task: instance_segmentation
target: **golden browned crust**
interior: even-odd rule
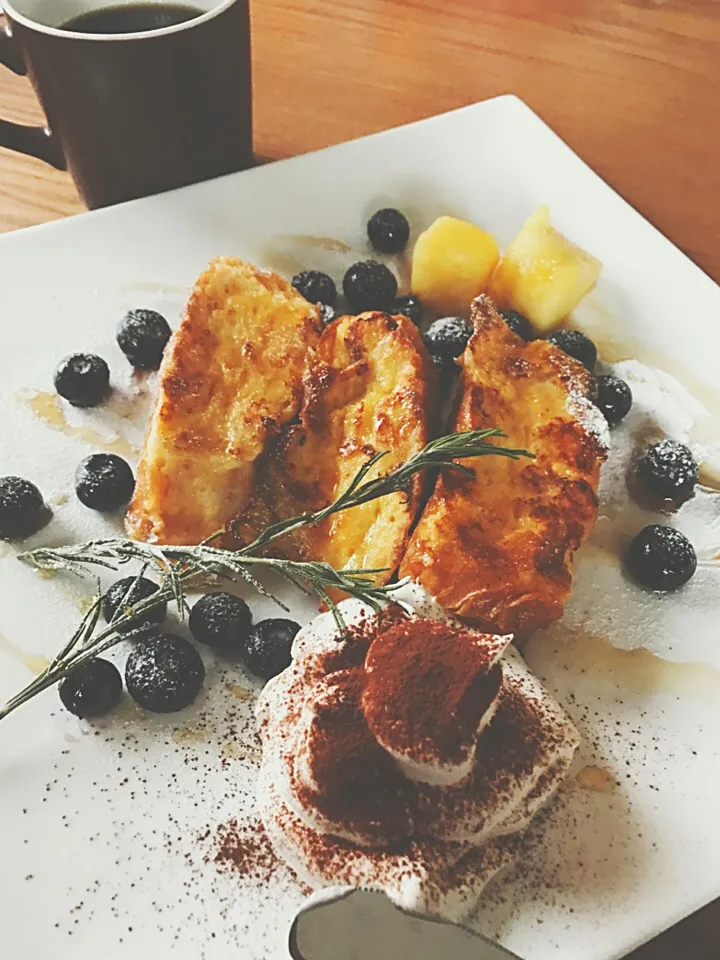
[[[299,422],[284,428],[262,461],[254,494],[244,512],[231,524],[238,546],[247,544],[266,524],[309,510],[316,510],[333,501],[371,455],[379,451],[390,451],[368,477],[384,474],[423,448],[427,441],[426,387],[429,361],[417,329],[408,318],[376,312],[338,319],[324,330],[314,356],[310,357],[303,384],[303,398]],[[400,562],[419,503],[422,482],[416,478],[405,493],[398,493],[338,514],[315,526],[306,528],[273,544],[270,552],[294,559],[326,560],[337,568],[387,568],[387,572],[377,576],[378,582],[386,582]]]
[[[475,330],[461,359],[463,369],[460,403],[455,423],[456,432],[497,426],[508,435],[502,444],[531,451],[536,459],[512,460],[492,455],[465,462],[473,468],[473,477],[447,470],[436,485],[408,546],[399,574],[420,582],[448,611],[496,632],[525,635],[560,618],[570,587],[573,554],[586,538],[596,518],[599,471],[606,454],[602,417],[586,399],[592,384],[591,373],[551,344],[540,340],[526,344],[508,329],[488,298],[477,298],[470,313]]]
[[[130,537],[162,543],[194,544],[224,528],[228,521],[244,506],[253,486],[255,462],[272,436],[297,413],[302,392],[301,383],[306,356],[320,338],[319,313],[282,278],[270,272],[260,271],[238,259],[216,258],[196,283],[181,324],[167,347],[160,372],[159,389],[137,475],[136,491],[125,522]]]

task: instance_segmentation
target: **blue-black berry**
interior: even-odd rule
[[[376,212],[367,223],[367,231],[370,242],[375,250],[385,254],[394,254],[403,251],[408,243],[410,228],[407,218],[398,210],[391,208],[385,208]]]
[[[80,718],[92,718],[106,714],[118,704],[122,694],[122,679],[119,671],[115,665],[109,661],[101,658],[94,658],[78,666],[60,682],[58,690],[61,701],[68,711]]]
[[[119,609],[123,611],[148,598],[158,591],[158,585],[146,577],[138,577],[128,576],[120,579],[111,585],[103,597],[102,612],[104,618],[109,624]],[[160,624],[167,616],[167,603],[163,602],[145,613],[136,622],[127,625],[123,630],[130,630],[144,623]]]
[[[588,370],[592,371],[597,361],[597,350],[595,344],[585,334],[575,330],[558,330],[548,336],[547,340],[552,343],[564,352],[582,363]]]
[[[292,286],[307,300],[311,303],[319,303],[334,307],[337,299],[337,291],[335,283],[329,275],[317,270],[307,270],[299,273],[292,279]]]
[[[669,439],[665,439],[649,447],[639,460],[637,467],[638,478],[651,493],[660,498],[679,502],[683,502],[690,498],[698,481],[699,470],[698,465],[691,451],[685,444]]]
[[[243,659],[252,673],[267,680],[279,674],[290,665],[292,644],[300,626],[296,622],[282,618],[270,618],[258,622],[250,632],[246,641]]]
[[[626,564],[630,573],[637,582],[653,591],[668,591],[677,589],[691,579],[697,569],[697,558],[695,550],[686,536],[674,528],[667,526],[654,524],[644,527],[633,541],[626,555]]]
[[[595,403],[604,415],[610,426],[615,426],[625,417],[632,407],[633,398],[631,389],[625,381],[613,375],[603,375],[596,378],[596,390]]]
[[[535,336],[529,320],[522,314],[512,309],[502,310],[501,314],[508,328],[527,342],[534,340]]]
[[[434,321],[427,330],[423,338],[429,353],[450,360],[459,357],[463,352],[473,332],[473,325],[467,320],[460,317],[446,317]]]
[[[373,260],[356,262],[346,271],[343,281],[343,292],[352,310],[359,312],[374,310],[388,310],[397,294],[397,281],[391,270],[385,265]]]
[[[18,476],[5,476],[0,479],[0,540],[23,540],[36,532],[49,522],[51,514],[44,502],[41,492],[33,483]]]
[[[419,327],[422,321],[422,305],[419,299],[412,295],[404,295],[396,298],[389,312],[395,314],[400,314],[408,317],[415,325]]]
[[[241,653],[244,649],[252,624],[252,615],[246,602],[240,598],[227,592],[218,591],[201,597],[193,606],[189,618],[189,628],[195,640],[205,644],[223,654]]]
[[[78,465],[75,476],[75,488],[78,499],[87,507],[102,512],[111,512],[127,504],[133,495],[134,487],[134,476],[128,463],[116,454],[98,453],[86,458]]]
[[[64,358],[55,370],[54,385],[57,393],[73,405],[79,407],[90,407],[98,405],[108,396],[110,373],[107,363],[98,355],[86,353],[75,353]]]
[[[453,359],[435,354],[430,354],[430,358],[436,373],[438,385],[442,394],[450,385],[455,375],[459,369]]]
[[[140,640],[133,648],[126,663],[125,680],[128,693],[139,706],[152,712],[163,713],[175,712],[184,708],[194,701],[201,689],[205,678],[205,669],[200,655],[188,640],[173,634],[159,634]]]
[[[120,323],[116,337],[118,345],[132,366],[137,369],[148,370],[155,369],[159,367],[165,347],[171,336],[171,329],[166,319],[156,311],[148,309],[136,309],[128,312]]]

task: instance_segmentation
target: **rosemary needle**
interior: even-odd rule
[[[471,468],[455,461],[486,455],[498,455],[514,459],[533,456],[526,451],[506,448],[487,441],[505,436],[499,430],[489,429],[446,435],[430,442],[425,448],[384,475],[367,478],[388,452],[378,452],[363,465],[347,487],[331,505],[269,525],[251,544],[234,552],[212,546],[213,537],[195,546],[163,546],[116,538],[103,539],[57,548],[41,548],[20,555],[20,560],[38,569],[67,571],[83,577],[90,575],[92,566],[115,570],[122,564],[139,560],[145,569],[154,569],[160,580],[158,591],[126,608],[122,603],[108,626],[96,633],[102,604],[100,585],[94,602],[67,643],[40,674],[0,710],[0,720],[81,665],[126,638],[127,629],[142,623],[144,616],[161,604],[174,599],[182,618],[186,607],[185,588],[199,587],[210,575],[231,580],[245,579],[256,589],[267,594],[253,573],[264,569],[274,571],[299,588],[314,593],[327,603],[342,629],[342,616],[329,591],[341,591],[378,609],[399,584],[378,585],[372,576],[385,570],[337,570],[324,561],[295,561],[256,554],[269,543],[299,528],[319,522],[336,513],[406,489],[411,477],[426,469],[453,469],[471,473]]]

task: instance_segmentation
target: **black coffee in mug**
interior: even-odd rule
[[[251,126],[251,70],[248,0],[143,0],[121,4],[114,0],[0,0],[8,21],[4,30],[0,26],[0,63],[19,73],[28,73],[46,113],[48,128],[27,126],[0,119],[0,145],[38,157],[70,171],[85,202],[92,208],[152,194],[249,167],[253,164]]]
[[[160,29],[175,26],[203,15],[205,11],[200,8],[180,3],[166,3],[165,2],[134,3],[110,6],[81,14],[62,24],[61,29],[84,33],[97,34],[134,33]]]

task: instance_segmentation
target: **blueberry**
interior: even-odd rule
[[[372,310],[386,310],[397,295],[397,281],[393,273],[385,265],[373,260],[368,260],[355,263],[346,272],[343,281],[343,290],[350,307],[357,312]]]
[[[87,507],[102,512],[111,512],[127,504],[133,495],[134,481],[132,470],[126,461],[114,454],[98,453],[85,458],[78,466],[75,475],[75,488],[78,499]]]
[[[64,358],[56,368],[54,376],[54,386],[58,394],[74,406],[81,407],[92,407],[102,402],[108,396],[110,373],[107,363],[99,356],[87,353],[75,353]]]
[[[396,298],[390,309],[391,313],[407,316],[415,325],[419,327],[422,321],[422,305],[419,299],[412,295],[407,295]]]
[[[334,307],[323,303],[319,303],[320,313],[320,317],[324,326],[326,326],[338,318],[338,314]]]
[[[431,355],[435,355],[448,359],[458,358],[463,352],[473,332],[473,325],[467,320],[460,317],[446,317],[435,321],[430,325],[423,338],[426,346]]]
[[[376,212],[367,223],[367,233],[373,248],[382,253],[389,254],[398,253],[405,249],[409,238],[410,228],[407,218],[398,210],[391,208],[385,208]]]
[[[112,584],[103,597],[102,611],[105,622],[110,623],[120,607],[124,609],[128,608],[151,596],[159,590],[158,585],[148,578],[130,576],[121,579]],[[167,616],[167,603],[164,602],[138,618],[140,623],[160,624]]]
[[[51,515],[38,488],[29,481],[17,476],[0,477],[0,540],[22,540],[37,532],[49,521]]]
[[[575,330],[559,330],[549,335],[546,339],[567,354],[580,362],[589,370],[593,370],[597,360],[597,350],[594,343],[584,334]]]
[[[626,564],[629,571],[636,581],[651,590],[660,591],[675,590],[687,582],[695,573],[697,566],[696,552],[687,537],[679,531],[671,527],[655,524],[644,527],[633,541],[626,556]]]
[[[648,448],[638,462],[637,476],[650,492],[663,499],[683,502],[691,496],[698,481],[698,465],[689,448],[682,443],[666,438]]]
[[[101,658],[93,658],[78,666],[60,682],[58,690],[60,698],[65,708],[71,713],[80,718],[92,718],[106,714],[118,704],[122,694],[122,679],[119,671],[115,665],[109,661]]]
[[[596,397],[594,402],[604,415],[610,426],[615,426],[625,417],[632,407],[633,397],[629,385],[623,380],[612,375],[603,375],[596,378]]]
[[[329,275],[317,270],[307,270],[299,273],[292,279],[292,286],[307,300],[312,303],[319,303],[334,307],[337,299],[337,291],[335,283]]]
[[[267,680],[279,674],[290,665],[292,643],[300,627],[296,622],[281,618],[270,618],[258,622],[251,631],[246,641],[243,659],[251,671],[256,675]]]
[[[129,694],[140,707],[156,713],[167,713],[181,710],[194,701],[201,689],[205,678],[205,670],[201,657],[191,643],[182,637],[172,634],[158,634],[141,640],[130,653],[125,667],[125,681]]]
[[[204,596],[197,601],[190,612],[189,621],[189,628],[195,640],[205,644],[222,653],[234,653],[243,650],[252,625],[252,617],[248,605],[240,598],[226,592],[214,592]]]
[[[527,342],[533,341],[535,337],[530,321],[523,314],[511,309],[501,311],[501,314],[508,328]]]
[[[449,385],[454,375],[458,372],[458,368],[453,359],[435,354],[431,354],[430,357],[436,372],[439,386],[442,392]]]
[[[158,369],[165,347],[171,335],[171,329],[166,319],[156,311],[148,309],[136,309],[130,311],[125,315],[118,328],[116,337],[118,345],[132,366],[137,369],[145,370]]]

